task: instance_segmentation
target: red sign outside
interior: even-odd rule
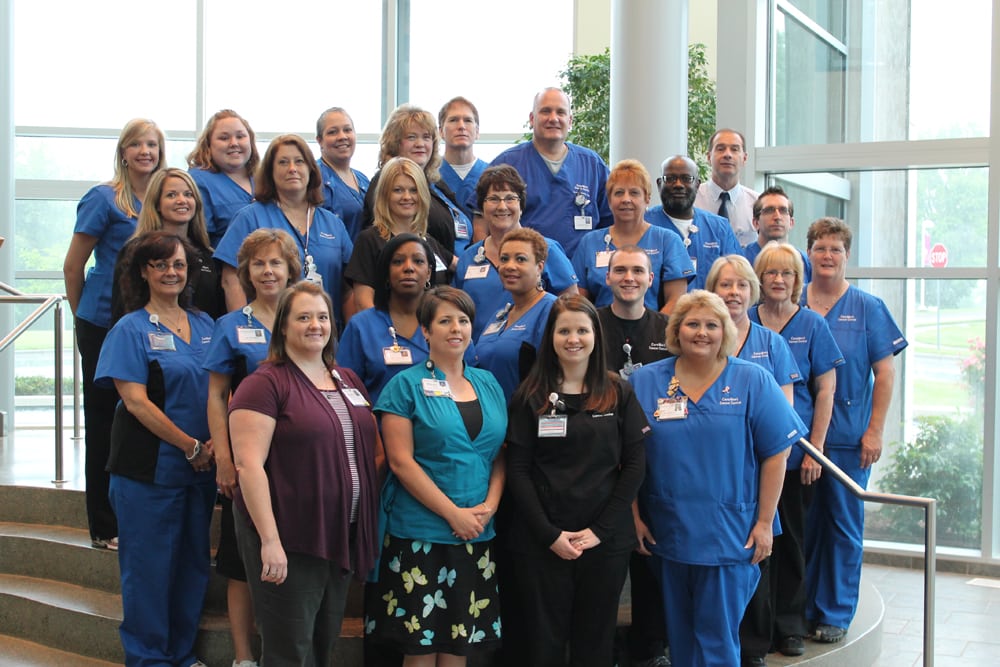
[[[938,268],[943,268],[947,266],[948,262],[948,252],[946,246],[941,243],[936,243],[931,248],[928,255],[928,261],[931,267]]]

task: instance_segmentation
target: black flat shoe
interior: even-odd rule
[[[782,654],[786,656],[802,656],[805,652],[805,647],[802,637],[792,635],[782,638],[777,646],[777,650]]]

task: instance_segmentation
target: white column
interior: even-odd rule
[[[620,159],[630,158],[639,159],[656,179],[660,172],[659,166],[665,157],[687,153],[688,0],[613,0],[612,7],[610,122],[610,167]]]
[[[10,285],[14,284],[14,178],[13,61],[13,0],[0,0],[0,233],[6,240],[0,250],[0,281]],[[14,375],[13,347],[0,354],[0,410],[6,413],[4,424],[5,432],[0,432],[0,437],[13,434],[14,404]],[[14,307],[6,303],[0,309],[0,333],[5,334],[14,327]]]

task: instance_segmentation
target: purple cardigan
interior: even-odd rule
[[[241,409],[251,410],[274,418],[276,423],[269,454],[264,466],[268,478],[272,507],[284,551],[315,556],[338,563],[345,572],[351,570],[350,537],[350,518],[353,490],[341,423],[327,400],[293,363],[264,363],[238,386],[229,407],[230,412]],[[373,566],[377,551],[377,505],[378,493],[375,460],[377,433],[370,407],[358,407],[345,400],[352,418],[360,491],[355,546],[355,577],[362,582]],[[354,387],[367,396],[364,385],[352,370],[338,366],[339,388]],[[234,499],[239,510],[249,517],[242,491],[238,486]]]

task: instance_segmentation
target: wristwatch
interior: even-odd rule
[[[190,462],[197,458],[200,453],[202,448],[202,444],[200,440],[196,439],[194,441],[194,446],[192,452],[189,457],[186,454],[186,460]]]

